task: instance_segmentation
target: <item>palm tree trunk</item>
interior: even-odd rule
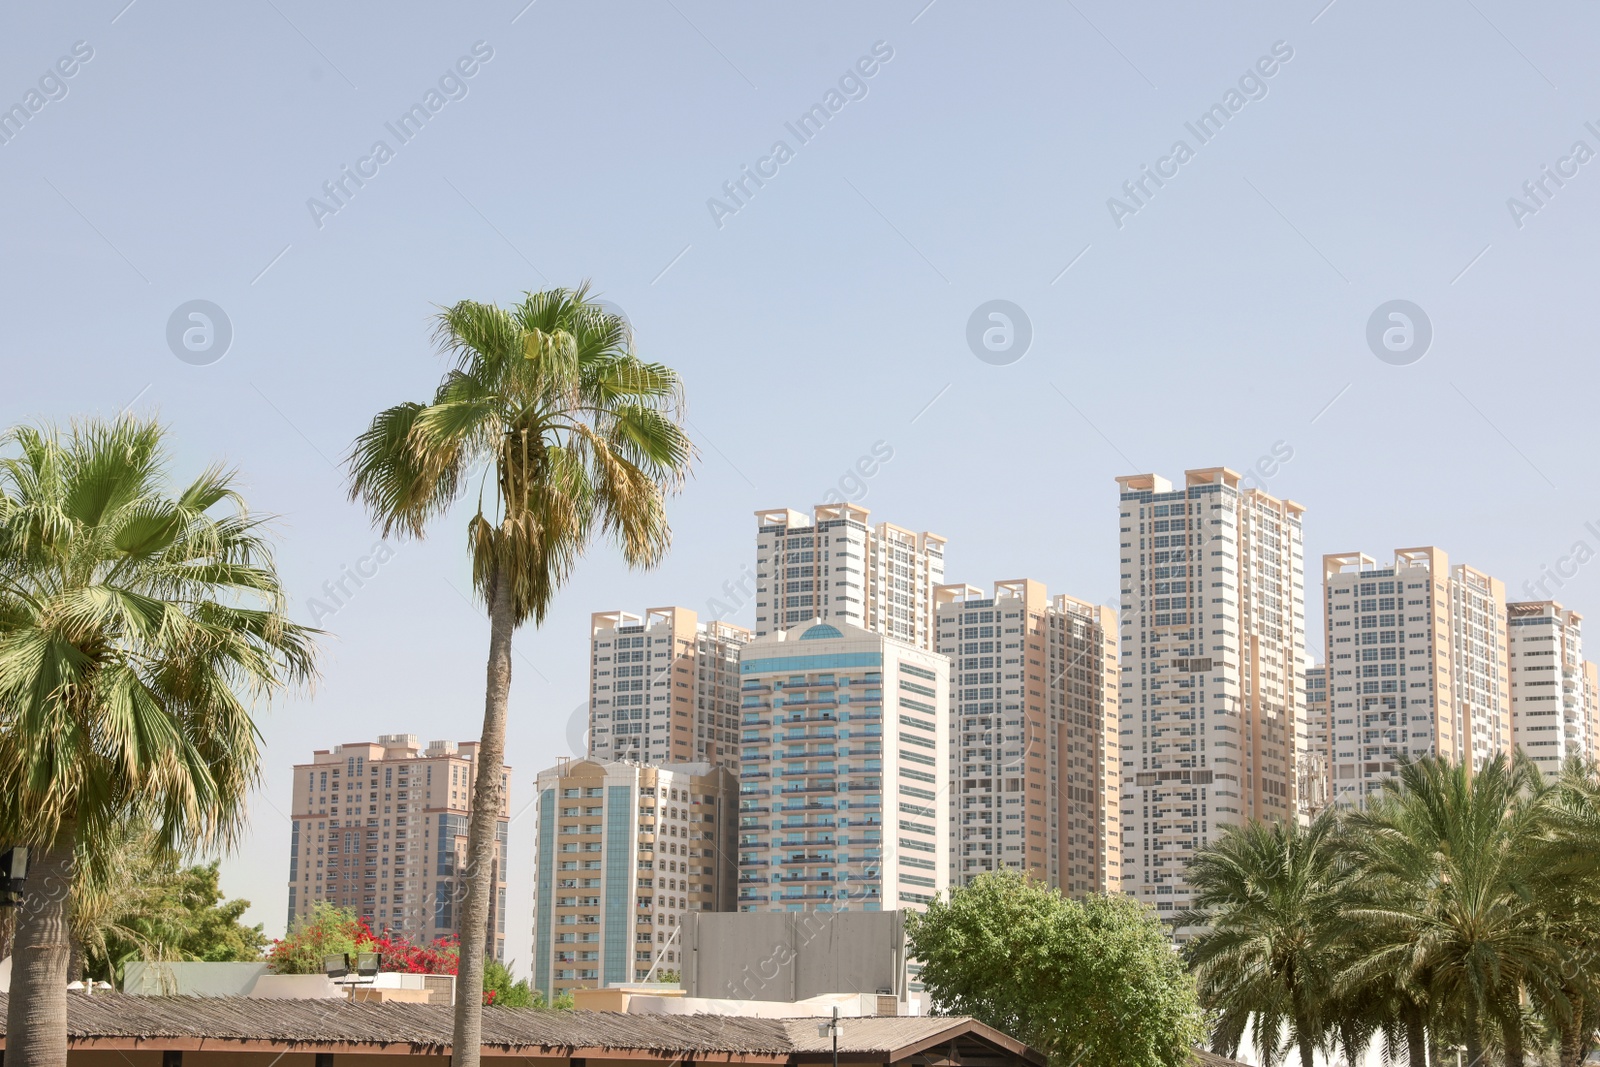
[[[1408,1067],[1428,1067],[1426,1030],[1420,1011],[1412,1009],[1407,1011],[1404,1023],[1408,1053]]]
[[[511,655],[515,624],[509,571],[497,565],[489,603],[490,635],[484,722],[478,751],[467,846],[466,887],[460,918],[460,950],[456,989],[452,1057],[453,1067],[478,1067],[481,1050],[482,991],[486,944],[492,935],[488,928],[489,901],[497,866],[493,860],[500,811],[508,701],[512,670]]]
[[[1301,1063],[1301,1067],[1314,1067],[1314,1043],[1309,1035],[1302,1030],[1298,1043]]]
[[[1469,1024],[1465,1042],[1467,1067],[1485,1067],[1482,1037],[1474,1019],[1469,1019]]]
[[[30,861],[17,918],[12,959],[13,968],[7,1008],[5,1061],[8,1067],[67,1067],[67,971],[71,952],[68,909],[73,873],[73,830],[65,828],[52,848],[30,850]]]
[[[1586,1010],[1585,997],[1569,988],[1566,992],[1570,1010],[1570,1017],[1561,1020],[1559,1025],[1560,1047],[1560,1067],[1579,1067],[1584,1054],[1583,1045],[1583,1029]]]
[[[1518,1005],[1514,1003],[1502,1014],[1501,1023],[1504,1048],[1504,1067],[1525,1067],[1521,1014]]]

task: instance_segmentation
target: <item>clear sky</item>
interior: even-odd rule
[[[469,740],[480,728],[487,624],[469,599],[462,515],[441,522],[427,543],[405,543],[331,616],[311,602],[376,542],[336,464],[376,409],[429,394],[443,367],[428,343],[434,305],[589,280],[633,320],[641,353],[682,371],[702,460],[671,512],[676,548],[656,572],[631,574],[604,545],[586,560],[542,629],[518,636],[509,744],[515,812],[526,808],[533,774],[569,752],[568,719],[586,697],[588,613],[711,601],[752,562],[755,509],[810,506],[840,486],[882,519],[947,535],[949,581],[1036,576],[1056,591],[1105,602],[1116,594],[1116,475],[1267,461],[1266,488],[1304,504],[1313,649],[1322,553],[1434,544],[1522,589],[1548,566],[1575,575],[1547,589],[1576,609],[1600,608],[1600,565],[1562,564],[1578,541],[1599,551],[1592,309],[1600,177],[1600,76],[1593,59],[1600,9],[1589,3],[1442,2],[1038,3],[719,4],[701,0],[455,4],[101,1],[10,6],[0,17],[0,108],[0,170],[3,423],[135,410],[171,424],[182,476],[219,457],[239,465],[253,507],[281,515],[281,562],[300,618],[330,629],[322,685],[263,714],[266,777],[243,848],[225,861],[223,882],[274,935],[284,926],[290,766],[316,749],[390,732]],[[533,836],[527,816],[511,825],[509,955],[527,961]],[[861,486],[848,476],[876,448],[893,452]],[[1021,308],[1007,322],[973,314],[993,299]],[[186,317],[193,300],[212,302],[211,327]],[[421,131],[397,125],[419,103]]]

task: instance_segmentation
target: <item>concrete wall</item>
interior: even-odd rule
[[[901,912],[810,912],[687,913],[681,931],[684,960],[681,983],[688,997],[795,1002],[828,993],[889,992],[906,1000],[904,923]]]
[[[222,996],[249,996],[260,977],[268,972],[270,966],[262,962],[246,963],[224,962],[157,962],[137,961],[126,964],[123,991],[128,994],[154,996],[175,995]]]

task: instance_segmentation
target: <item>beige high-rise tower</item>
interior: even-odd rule
[[[648,608],[643,617],[618,610],[592,614],[588,756],[603,760],[626,760],[653,764],[704,762],[736,769],[738,760],[738,649],[752,637],[748,630],[719,620],[700,625],[695,611],[681,607]]]
[[[1593,746],[1597,711],[1587,690],[1582,643],[1582,616],[1554,601],[1508,603],[1508,655],[1513,742],[1549,777],[1557,775],[1571,756],[1591,760],[1598,756]]]
[[[1373,558],[1356,552],[1323,556],[1325,649],[1331,726],[1330,755],[1334,803],[1357,804],[1393,775],[1401,762],[1430,754],[1478,765],[1513,746],[1504,583],[1467,565],[1450,566],[1445,551],[1430,546],[1397,550],[1392,564],[1380,568]]]
[[[735,910],[736,872],[737,777],[729,770],[702,762],[645,767],[631,761],[566,760],[538,774],[532,968],[534,987],[550,995],[571,989],[645,980],[684,966],[679,930],[686,912]]]
[[[816,505],[812,518],[791,509],[769,509],[757,512],[756,637],[810,623],[816,619],[846,623],[933,651],[935,644],[935,587],[944,582],[944,538],[929,532],[918,533],[886,522],[870,527],[868,510],[850,503]]]
[[[314,902],[327,901],[357,913],[376,931],[388,930],[424,942],[458,932],[465,884],[466,847],[478,742],[432,741],[424,749],[413,734],[380,735],[376,743],[347,744],[315,752],[313,762],[295,765],[289,881],[288,926],[311,911]],[[502,777],[502,808],[496,842],[487,949],[496,959],[504,959],[506,872],[505,853],[509,811],[509,766]]]
[[[1180,489],[1152,473],[1120,477],[1122,818],[1124,834],[1123,890],[1155,906],[1164,916],[1186,910],[1192,900],[1184,871],[1195,850],[1216,838],[1224,826],[1297,817],[1297,736],[1303,703],[1304,623],[1303,507],[1240,485],[1240,474],[1225,467],[1189,470]]]
[[[960,886],[986,870],[1015,869],[1073,894],[1122,890],[1117,622],[1115,610],[1061,595],[1051,598],[1041,582],[1023,579],[996,582],[991,595],[972,585],[938,586],[939,651],[952,659],[951,776],[948,791],[951,831],[951,883]]]

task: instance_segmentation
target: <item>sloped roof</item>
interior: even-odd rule
[[[352,1046],[440,1054],[448,1050],[452,1031],[452,1009],[448,1005],[222,997],[145,997],[108,993],[91,996],[68,994],[68,1034],[74,1045],[112,1047],[136,1041],[148,1047],[169,1040],[176,1042],[248,1043],[259,1048]],[[580,1050],[656,1052],[673,1057],[787,1060],[793,1056],[831,1052],[831,1041],[817,1035],[818,1018],[780,1019],[706,1015],[655,1015],[485,1007],[481,1036],[485,1049],[571,1055]],[[1021,1043],[972,1019],[947,1017],[864,1017],[847,1019],[839,1048],[842,1055],[908,1055],[934,1045],[973,1039],[1042,1066],[1043,1056]],[[4,1025],[6,996],[0,994],[0,1032]]]
[[[1199,1067],[1250,1067],[1250,1065],[1238,1060],[1228,1058],[1196,1047],[1193,1051],[1193,1062]]]
[[[843,1037],[840,1042],[840,1052],[880,1054],[886,1056],[893,1054],[904,1055],[957,1040],[976,1038],[1014,1055],[1027,1058],[1031,1055],[1043,1057],[1023,1043],[970,1017],[892,1017],[842,1018]],[[819,1018],[777,1020],[786,1028],[792,1051],[796,1053],[832,1053],[832,1039],[818,1033]]]

